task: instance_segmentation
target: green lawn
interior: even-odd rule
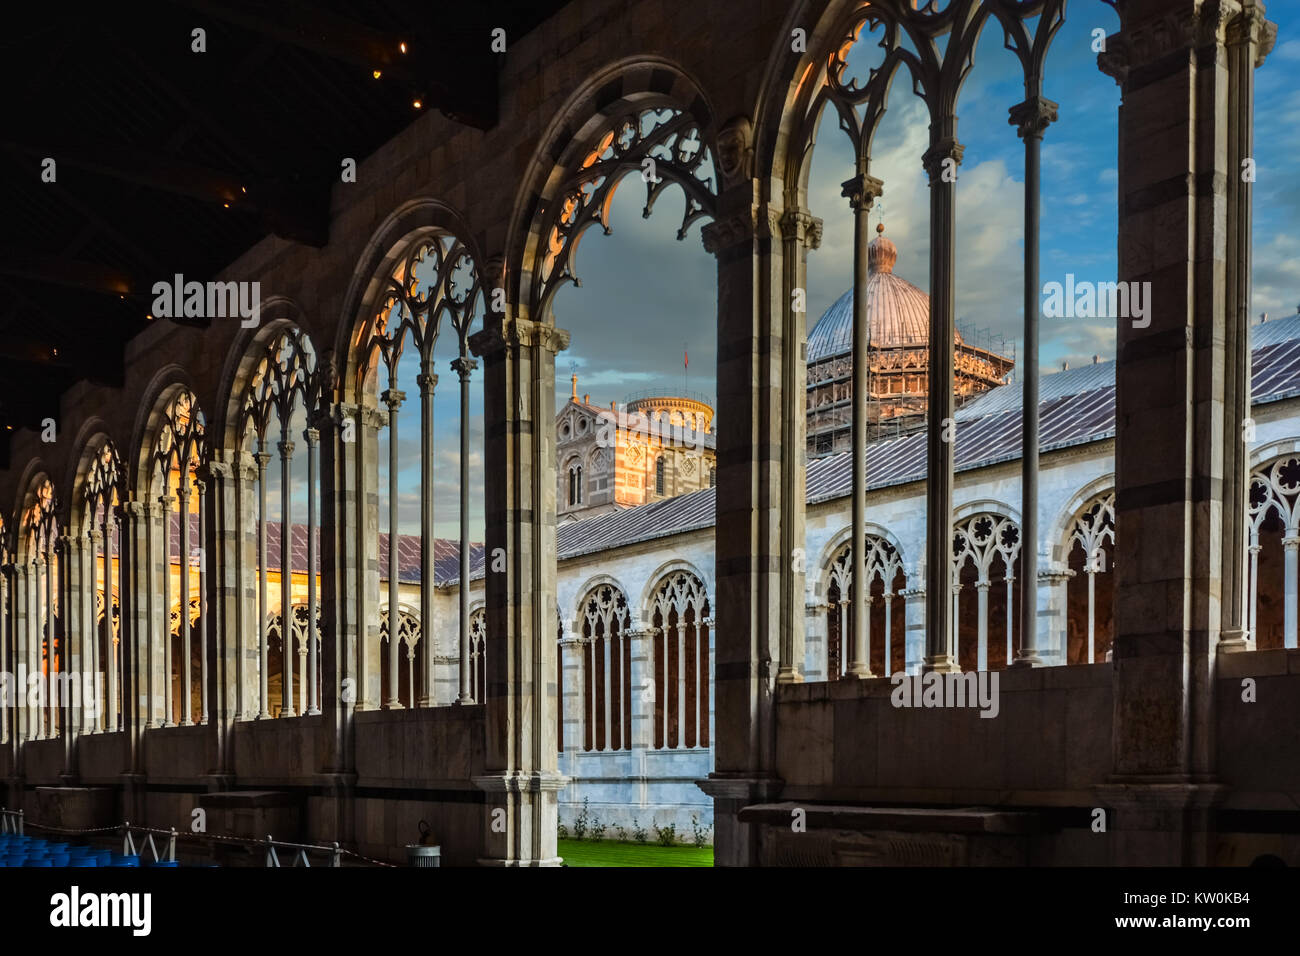
[[[713,863],[713,848],[709,846],[698,848],[694,846],[674,846],[668,847],[656,844],[643,844],[609,841],[582,841],[562,838],[559,843],[559,854],[569,866],[580,867],[711,867]]]

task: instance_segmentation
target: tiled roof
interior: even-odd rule
[[[556,531],[560,560],[713,526],[715,518],[715,488],[707,489],[560,525]],[[1115,363],[1111,360],[1044,376],[1040,380],[1040,447],[1045,452],[1114,436]],[[1012,383],[991,390],[958,411],[957,471],[964,471],[1020,458],[1022,383]],[[1300,394],[1300,315],[1252,327],[1252,397],[1258,405]],[[923,431],[871,443],[867,452],[868,488],[880,488],[922,479],[925,473],[926,435]],[[847,496],[850,490],[850,453],[842,453],[809,461],[805,493],[810,504]],[[434,541],[435,579],[439,587],[458,584],[458,542],[441,538]],[[419,583],[421,560],[420,536],[401,535],[399,549],[400,582]],[[306,526],[294,524],[293,569],[300,572],[306,570]],[[268,567],[278,570],[280,524],[268,523]],[[483,577],[485,549],[482,543],[471,544],[471,580]],[[381,579],[387,576],[388,535],[381,533],[379,551]],[[179,549],[179,522],[173,514],[172,555]],[[191,547],[198,546],[198,515],[191,515]]]
[[[1111,360],[1040,377],[1040,449],[1048,451],[1109,438],[1114,435],[1115,363]],[[567,524],[559,528],[559,557],[563,559],[712,526],[714,519],[714,489],[708,488],[688,495]],[[994,388],[958,411],[957,471],[969,470],[1020,458],[1022,384],[1017,382]],[[1300,315],[1252,327],[1252,398],[1259,405],[1300,394]],[[870,443],[867,453],[868,488],[880,488],[922,479],[925,473],[926,435],[923,431]],[[810,460],[806,480],[806,500],[811,504],[849,495],[851,477],[850,452]]]
[[[434,543],[434,566],[435,582],[439,587],[457,583],[459,571],[459,541],[439,537]],[[399,539],[399,582],[419,584],[421,575],[422,552],[420,535],[402,534]],[[294,523],[290,565],[295,573],[305,573],[307,566],[307,525]],[[267,570],[279,572],[281,565],[281,523],[268,521],[267,526]],[[379,537],[379,566],[381,581],[388,581],[388,560],[389,534],[381,533]],[[484,562],[484,547],[482,543],[470,543],[471,575],[481,574]],[[179,515],[173,513],[171,523],[171,559],[176,563],[180,547],[180,530]],[[190,545],[193,553],[198,547],[198,514],[193,512],[190,516]],[[316,573],[320,572],[319,528],[317,535]]]

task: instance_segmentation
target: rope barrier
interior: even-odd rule
[[[134,825],[125,822],[112,826],[93,828],[79,828],[37,823],[26,819],[24,826],[43,831],[73,835],[82,835],[106,833],[120,833],[129,828],[132,832],[156,834],[169,837],[174,834],[176,839],[199,843],[214,841],[245,846],[266,848],[281,847],[334,854],[359,860],[378,867],[395,868],[396,864],[375,859],[352,850],[334,845],[298,844],[270,839],[247,838],[216,834],[186,832],[160,828]]]

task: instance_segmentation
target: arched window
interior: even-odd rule
[[[60,531],[56,515],[57,503],[53,485],[47,478],[41,478],[28,496],[21,526],[25,542],[22,580],[25,634],[20,634],[16,643],[22,650],[19,657],[29,675],[41,675],[48,688],[50,680],[61,671],[60,622],[57,615],[59,588],[59,563],[56,557],[56,544]],[[59,709],[52,704],[52,695],[46,694],[43,700],[34,703],[24,694],[24,706],[18,707],[19,733],[33,740],[56,736],[59,732]]]
[[[435,588],[434,562],[420,560],[424,549],[433,550],[436,536],[434,499],[437,493],[435,443],[436,357],[444,352],[455,355],[450,364],[459,379],[460,443],[458,491],[461,515],[468,515],[471,490],[469,438],[470,375],[478,363],[469,355],[468,338],[482,301],[477,267],[466,245],[448,233],[417,237],[397,255],[395,267],[377,280],[382,291],[354,335],[361,388],[381,390],[358,396],[367,401],[377,398],[385,411],[372,427],[384,428],[377,436],[381,448],[374,524],[379,538],[373,545],[379,567],[379,582],[390,607],[413,600],[418,590],[419,620],[432,629]],[[400,654],[384,655],[384,642],[378,647],[384,672],[382,708],[395,709],[405,707],[397,695],[402,683]],[[423,653],[410,706],[431,706],[436,703],[434,654]],[[470,579],[470,528],[467,520],[461,520],[458,565],[462,591]],[[419,434],[419,444],[402,441],[398,424]],[[377,593],[365,596],[366,606],[378,609],[381,602]],[[467,597],[462,605],[461,627],[469,627]],[[452,337],[443,337],[444,351],[439,351],[439,337],[448,323]],[[470,687],[460,686],[457,699],[470,700]],[[413,503],[409,511],[401,506],[405,500]]]
[[[295,574],[311,605],[315,603],[314,575],[308,575],[306,544],[316,539],[315,493],[307,488],[306,528],[294,522],[297,509],[293,463],[298,433],[306,442],[305,455],[310,473],[316,473],[317,433],[309,427],[308,416],[316,404],[318,382],[316,354],[308,336],[296,327],[286,325],[265,342],[244,396],[242,408],[244,448],[250,452],[253,438],[257,440],[258,488],[258,602],[263,631],[259,636],[259,716],[275,714],[286,717],[319,712],[318,700],[308,699],[306,710],[299,710],[294,701],[294,633],[270,628],[285,607],[293,608]],[[272,446],[278,455],[279,468],[270,469]],[[267,498],[272,485],[279,489],[278,502]],[[271,425],[278,422],[278,440],[272,445]],[[276,577],[276,593],[269,592],[273,572]],[[278,512],[278,522],[271,521],[272,509]],[[317,683],[310,675],[304,688]],[[296,541],[302,541],[301,551],[295,548]]]
[[[583,469],[581,465],[575,467],[576,503],[580,505],[583,503]]]
[[[1253,470],[1250,483],[1248,629],[1259,650],[1299,647],[1300,615],[1297,606],[1297,592],[1300,587],[1300,457],[1284,456],[1265,463]]]
[[[1114,590],[1113,559],[1115,540],[1115,495],[1112,491],[1089,502],[1075,518],[1070,527],[1067,545],[1069,568],[1075,575],[1067,581],[1067,658],[1064,663],[1091,663],[1106,659],[1113,637],[1113,606]]]
[[[121,578],[114,579],[115,571],[121,574],[116,556],[121,553],[116,509],[122,504],[124,472],[116,449],[112,442],[106,439],[90,457],[84,484],[86,529],[90,549],[88,573],[83,579],[85,588],[94,594],[94,631],[85,626],[84,631],[88,636],[82,653],[83,667],[96,676],[96,690],[101,706],[85,709],[82,732],[115,731],[120,727],[122,677],[121,670],[119,628],[120,610],[119,599]]]
[[[189,605],[191,596],[203,596],[203,562],[199,560],[205,538],[202,522],[201,504],[205,489],[197,475],[205,459],[206,424],[194,393],[183,387],[167,402],[154,446],[152,484],[161,506],[161,598],[167,637],[161,641],[164,653],[163,726],[194,724],[196,694],[202,695],[201,667],[192,666],[193,650],[192,622],[189,615],[179,616],[179,633],[173,635],[169,625],[174,597],[178,607]],[[205,653],[206,640],[199,639],[199,655]]]
[[[868,534],[866,546],[866,575],[870,585],[867,597],[866,657],[875,676],[887,676],[905,669],[905,624],[903,591],[907,584],[898,550],[884,537]],[[852,542],[847,542],[832,560],[828,576],[825,680],[837,680],[847,675],[853,657],[851,645],[853,631],[853,567]]]
[[[1014,629],[1021,589],[1017,571],[1020,548],[1020,530],[1012,519],[989,513],[980,513],[960,521],[954,529],[952,552],[953,647],[950,652],[963,671],[1006,667],[1014,658]]]
[[[615,586],[601,585],[590,592],[581,604],[584,673],[583,702],[583,747],[589,751],[627,749],[630,745],[631,728],[630,687],[630,642],[627,634],[631,620],[625,595]]]
[[[473,695],[472,703],[484,703],[486,699],[486,610],[480,607],[471,614],[469,624],[470,668],[470,685]]]
[[[711,697],[710,674],[711,651],[710,647],[711,617],[710,605],[702,581],[689,571],[675,571],[665,577],[655,590],[653,601],[655,714],[654,745],[657,749],[709,746]]]
[[[661,455],[657,457],[655,467],[655,491],[656,495],[663,496],[665,493],[665,464],[664,457]]]
[[[416,707],[415,690],[417,686],[418,662],[428,650],[421,647],[421,626],[418,617],[399,608],[398,619],[398,640],[395,646],[391,640],[389,608],[380,611],[381,664],[386,665],[396,656],[398,665],[396,669],[398,685],[394,690],[388,683],[394,670],[391,666],[380,666],[381,696],[384,700],[396,699],[406,707]]]

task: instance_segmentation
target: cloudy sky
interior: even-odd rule
[[[554,300],[556,323],[571,333],[571,347],[557,358],[557,410],[568,397],[571,371],[579,376],[578,390],[600,405],[649,389],[715,392],[716,265],[701,245],[698,222],[682,242],[675,239],[683,198],[676,188],[664,194],[650,219],[641,218],[645,186],[634,176],[623,181],[614,201],[611,236],[593,228],[585,234],[574,265],[584,285],[564,288]],[[1048,129],[1043,148],[1041,281],[1114,280],[1116,271],[1116,113],[1121,98],[1116,83],[1096,68],[1092,29],[1117,30],[1118,20],[1106,3],[1073,4],[1049,56],[1045,95],[1060,103],[1059,120]],[[1007,121],[1007,109],[1025,98],[1018,61],[1003,48],[1000,30],[986,29],[959,104],[958,138],[966,148],[958,179],[956,312],[963,329],[988,329],[1021,355],[1023,145]],[[1257,75],[1253,314],[1288,315],[1300,301],[1300,181],[1294,174],[1300,125],[1300,12],[1275,2],[1268,14],[1279,26],[1279,43]],[[873,214],[900,249],[895,272],[928,292],[928,185],[919,160],[929,138],[926,112],[901,72],[873,149],[872,173],[884,181],[883,207]],[[820,130],[811,172],[809,206],[825,222],[822,246],[809,257],[808,319],[812,323],[852,282],[852,217],[839,185],[853,173],[849,139],[832,120]],[[448,363],[457,353],[449,331],[439,339],[435,473],[439,536],[457,536],[458,385]],[[1041,372],[1115,356],[1114,320],[1044,319],[1041,330]],[[409,395],[399,421],[402,467],[401,532],[418,534],[418,394],[416,362],[408,357],[400,364],[398,385]],[[482,539],[482,369],[474,372],[471,406],[471,523],[474,540]],[[381,470],[381,528],[387,531],[386,464]],[[850,66],[861,70],[872,60],[862,43]],[[388,460],[385,429],[380,461]]]

